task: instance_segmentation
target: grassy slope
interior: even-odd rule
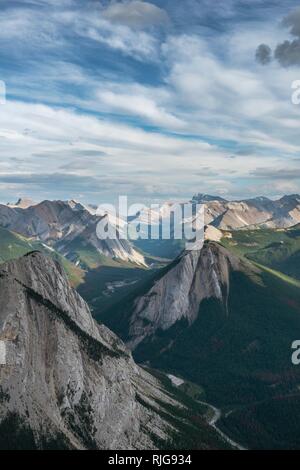
[[[281,272],[274,269],[272,269],[266,266],[264,266],[258,263],[255,263],[256,266],[263,271],[264,271],[267,273],[269,273],[274,276],[286,283],[296,287],[299,288],[300,288],[300,281]]]
[[[224,238],[221,242],[232,251],[244,256],[263,265],[273,268],[295,278],[300,279],[300,226],[298,225],[290,229],[284,230],[267,229],[231,232],[232,238]]]
[[[9,231],[0,227],[0,263],[2,263],[20,257],[33,250],[39,250],[54,258],[62,264],[67,274],[70,281],[73,286],[77,286],[83,281],[84,272],[58,253],[48,248],[43,244],[37,241],[30,240],[18,234]]]

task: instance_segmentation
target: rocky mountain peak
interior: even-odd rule
[[[192,199],[192,202],[200,204],[214,201],[223,202],[227,202],[226,199],[223,198],[219,196],[212,195],[201,193],[197,193],[199,194],[194,195]]]
[[[231,270],[247,271],[247,264],[236,257],[218,243],[211,241],[206,241],[201,250],[184,251],[170,266],[169,270],[159,279],[155,282],[152,288],[144,295],[136,300],[133,313],[131,317],[129,331],[129,347],[133,349],[146,337],[154,334],[156,330],[167,330],[181,320],[186,320],[190,325],[194,322],[198,315],[203,299],[216,298],[224,305],[225,312],[228,294]]]
[[[38,251],[34,251],[17,260],[13,260],[1,266],[0,267],[0,276],[3,278],[8,277],[14,283],[27,290],[29,294],[36,295],[40,298],[42,302],[50,302],[56,308],[64,312],[70,319],[78,324],[78,326],[86,330],[91,336],[98,337],[98,329],[93,321],[86,303],[69,284],[65,272],[58,262]]]
[[[85,206],[79,202],[73,199],[72,199],[68,201],[67,200],[67,204],[74,210],[87,210]]]

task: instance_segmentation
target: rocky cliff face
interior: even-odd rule
[[[1,265],[0,275],[0,447],[55,448],[88,449],[147,449],[167,446],[171,436],[180,438],[181,432],[171,414],[186,408],[164,391],[160,382],[135,364],[130,354],[121,341],[105,327],[95,323],[85,302],[69,285],[62,269],[57,263],[38,252],[34,252],[18,260]],[[169,410],[167,415],[161,411],[165,405]],[[185,418],[180,418],[180,423],[184,424]]]
[[[233,255],[220,245],[211,241],[205,243],[201,250],[187,251],[180,256],[165,275],[159,279],[147,293],[135,301],[134,310],[130,320],[128,347],[135,349],[137,345],[147,337],[152,335],[158,330],[167,330],[183,318],[190,325],[194,322],[198,315],[200,303],[205,299],[214,298],[219,300],[226,306],[229,289],[229,278],[230,270],[247,271],[247,265]]]

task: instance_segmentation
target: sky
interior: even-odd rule
[[[300,78],[300,3],[293,0],[158,0],[0,0],[0,78],[6,89],[6,100],[0,99],[0,202],[11,202],[21,197],[30,197],[37,201],[45,199],[75,199],[88,203],[115,202],[119,195],[127,195],[132,202],[154,202],[173,199],[186,199],[199,192],[214,194],[232,199],[266,196],[273,198],[300,192],[300,105],[292,103],[292,83]]]

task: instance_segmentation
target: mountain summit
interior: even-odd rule
[[[202,250],[186,251],[180,256],[176,260],[162,278],[157,280],[149,291],[135,302],[135,306],[130,321],[128,346],[134,350],[145,338],[153,335],[159,330],[166,331],[178,322],[185,321],[188,325],[192,325],[198,316],[199,306],[201,312],[201,303],[206,299],[217,299],[224,307],[224,312],[227,312],[227,302],[230,286],[230,270],[247,272],[247,265],[218,244],[211,242],[205,244]]]

